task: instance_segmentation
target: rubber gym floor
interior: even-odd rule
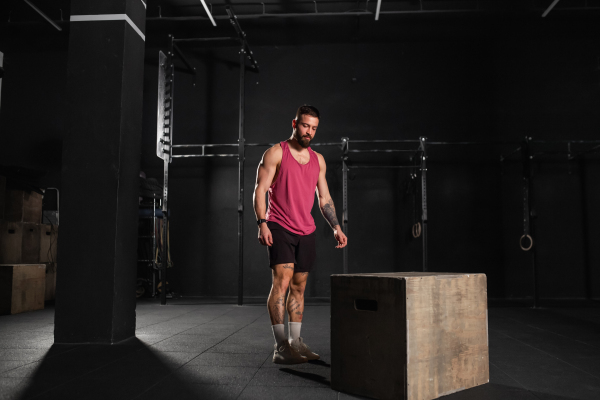
[[[271,363],[273,340],[266,308],[262,303],[242,306],[180,300],[163,307],[154,301],[144,300],[137,305],[137,337],[116,345],[53,345],[54,310],[51,306],[39,311],[0,317],[0,399],[247,399],[362,399],[330,389],[330,306],[326,303],[307,305],[302,332],[305,342],[321,355],[320,361],[296,366],[282,366]],[[554,307],[535,309],[520,307],[490,307],[489,312],[490,383],[443,397],[448,400],[479,399],[535,400],[600,399],[600,309],[597,302],[584,307]]]

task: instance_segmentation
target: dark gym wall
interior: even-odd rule
[[[45,187],[59,187],[61,162],[62,143],[65,127],[66,102],[65,98],[66,90],[68,33],[55,31],[50,25],[45,31],[32,33],[30,29],[8,29],[0,30],[0,51],[4,53],[4,67],[5,73],[2,84],[0,112],[0,135],[2,142],[0,146],[0,164],[24,167],[38,170],[45,173],[40,182]]]
[[[360,24],[344,23],[342,30],[330,29],[335,20],[307,28],[307,38],[283,31],[305,27],[305,21],[277,22],[274,31],[250,20],[242,22],[261,68],[260,75],[248,71],[246,85],[246,139],[251,142],[274,142],[288,138],[295,109],[304,102],[318,105],[323,115],[316,142],[339,141],[344,135],[354,139],[415,139],[422,134],[432,140],[521,140],[526,134],[537,139],[597,139],[600,84],[597,43],[598,27],[585,19],[492,19],[480,23],[454,16],[437,19],[397,19],[375,23],[362,18]],[[486,272],[490,297],[522,299],[532,296],[531,255],[520,250],[517,241],[522,232],[521,167],[517,160],[500,164],[498,156],[517,146],[468,148],[448,146],[431,148],[429,163],[430,270],[438,271]],[[236,296],[237,284],[237,162],[233,159],[175,160],[171,172],[172,253],[175,264],[170,280],[175,290],[184,295]],[[536,239],[541,297],[565,298],[600,297],[600,250],[594,244],[600,240],[599,182],[600,167],[593,157],[569,167],[564,156],[540,159],[534,163],[534,199],[536,206]],[[0,113],[1,163],[48,170],[45,185],[59,187],[61,141],[64,130],[67,33],[56,33],[49,27],[40,34],[0,36],[0,50],[6,54]],[[421,243],[412,239],[409,230],[413,220],[412,196],[406,194],[407,171],[361,170],[350,173],[349,191],[350,239],[350,272],[419,270]],[[180,70],[176,77],[175,143],[233,143],[237,141],[239,75],[237,47],[185,50],[199,72],[195,78]],[[245,295],[267,296],[271,275],[266,265],[266,250],[257,243],[251,199],[256,167],[264,149],[247,149],[245,187]],[[142,165],[148,176],[162,177],[162,164],[155,155],[157,39],[165,35],[149,34],[146,55]],[[336,249],[329,229],[315,206],[318,241],[318,267],[309,280],[308,296],[328,297],[330,273],[342,273],[341,252]],[[330,189],[341,219],[341,166],[339,149],[314,147],[326,156]],[[401,163],[401,158],[368,157],[353,156],[354,162]],[[189,32],[185,36],[211,36],[213,31]],[[562,150],[566,147],[546,146],[540,150]]]
[[[324,38],[291,45],[274,33],[272,43],[251,46],[261,68],[260,74],[246,74],[246,141],[251,142],[277,142],[289,137],[295,108],[304,102],[318,106],[323,114],[315,142],[333,142],[345,136],[355,139],[415,139],[421,135],[436,140],[520,141],[526,135],[539,139],[594,139],[598,128],[597,112],[600,100],[596,42],[592,39],[597,29],[578,20],[551,23],[514,20],[475,24],[458,19],[437,25],[434,21],[418,27],[419,35],[404,27],[403,33],[379,43],[350,36],[346,42],[327,43],[328,30],[312,31],[310,36]],[[521,164],[508,161],[501,165],[500,156],[518,145],[493,148],[445,146],[431,147],[428,172],[430,271],[486,272],[490,298],[531,298],[533,285],[531,255],[520,250],[517,243],[522,231]],[[175,263],[170,279],[175,290],[185,295],[235,296],[237,292],[237,162],[233,159],[174,160],[171,173],[172,253]],[[569,167],[565,157],[535,161],[534,187],[540,295],[547,298],[584,298],[587,288],[598,287],[600,276],[594,269],[600,256],[591,244],[599,238],[597,205],[600,195],[592,177],[599,175],[597,162],[586,161],[583,168]],[[421,243],[409,236],[413,218],[412,196],[407,193],[408,172],[395,170],[358,170],[349,175],[349,272],[411,271],[420,269]],[[175,143],[236,143],[238,131],[238,56],[236,47],[185,50],[199,74],[194,78],[181,70],[176,77]],[[245,185],[245,296],[266,296],[271,285],[265,249],[256,240],[252,199],[256,167],[264,149],[247,149]],[[342,272],[342,256],[315,204],[313,212],[317,226],[318,262],[307,289],[310,297],[328,297],[330,274]],[[157,48],[147,51],[143,164],[146,174],[160,178],[163,166],[154,153]],[[340,219],[342,206],[340,150],[331,147],[314,149],[323,153],[328,163],[327,177]],[[353,162],[399,164],[403,159],[352,155]],[[254,31],[246,29],[251,45]],[[566,146],[546,150],[565,150]]]

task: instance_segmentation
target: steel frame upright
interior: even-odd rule
[[[422,271],[427,271],[428,250],[427,243],[427,179],[426,175],[427,167],[427,138],[421,136],[418,141],[414,140],[357,140],[356,143],[413,143],[418,142],[419,146],[416,151],[420,158],[421,182],[422,188],[421,193],[422,223],[422,235],[423,252]],[[349,160],[349,153],[376,153],[383,152],[387,153],[400,152],[415,152],[415,150],[397,149],[356,150],[350,150],[349,146],[350,140],[347,136],[341,139],[342,149],[343,200],[342,223],[342,228],[345,234],[348,235],[349,216],[348,213],[348,172],[350,168],[401,168],[414,169],[414,166],[350,166],[348,162]],[[348,252],[348,247],[343,247],[343,274],[349,273],[348,264],[349,259]]]
[[[239,52],[240,56],[240,75],[239,112],[239,128],[238,151],[238,240],[238,306],[243,305],[243,229],[244,207],[244,175],[245,153],[244,123],[245,109],[245,60],[246,50],[243,42]]]

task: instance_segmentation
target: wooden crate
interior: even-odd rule
[[[19,265],[0,265],[0,315],[15,314],[28,311],[43,309],[44,305],[46,274],[44,264],[21,264]]]
[[[34,192],[30,192],[10,187],[9,184],[6,188],[4,212],[4,216],[3,219],[9,222],[23,222],[39,224],[41,223],[42,213],[42,203],[43,197],[41,194]]]
[[[0,220],[0,264],[38,264],[40,255],[40,225],[31,223],[9,222]]]
[[[40,234],[39,263],[48,263],[57,262],[57,248],[58,230],[58,226],[54,226],[47,224],[41,224],[40,227]]]
[[[489,361],[487,323],[487,287],[485,274],[435,273],[408,272],[394,273],[331,275],[331,341],[332,389],[348,393],[380,399],[428,400],[489,382]]]

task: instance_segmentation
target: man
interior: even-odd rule
[[[257,170],[257,179],[254,196],[254,206],[259,230],[258,239],[261,244],[267,246],[272,276],[272,286],[268,300],[268,308],[275,340],[275,348],[273,362],[284,364],[296,364],[318,359],[319,355],[313,353],[300,336],[304,306],[304,292],[309,272],[312,270],[315,259],[315,225],[311,213],[316,190],[322,214],[332,228],[337,244],[336,248],[344,248],[348,239],[342,231],[336,216],[334,204],[329,192],[325,176],[326,166],[323,156],[315,152],[309,146],[314,138],[320,119],[319,111],[314,106],[304,105],[299,108],[292,123],[293,132],[290,138],[272,147],[265,152]],[[285,335],[284,316],[286,308],[288,313],[288,326],[289,336]],[[265,203],[265,194],[269,193],[268,208]],[[284,299],[289,288],[289,295],[286,304]]]

